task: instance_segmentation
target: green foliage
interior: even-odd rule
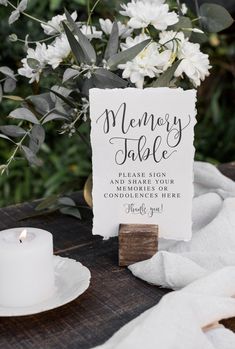
[[[235,45],[232,34],[230,40],[230,36],[224,35],[219,36],[215,35],[211,35],[210,40],[210,46],[205,47],[211,57],[211,63],[213,67],[211,74],[202,85],[199,90],[198,99],[198,123],[195,128],[196,134],[195,140],[196,154],[197,159],[210,161],[214,163],[235,161],[235,82],[234,78],[235,74]]]
[[[233,24],[234,20],[233,19],[227,10],[223,7],[219,5],[215,4],[203,3],[199,11],[204,30],[214,33],[219,32],[229,27]]]
[[[173,63],[173,65],[164,72],[152,85],[152,87],[162,87],[169,86],[173,78],[174,74],[174,73],[178,67],[181,61],[180,60],[178,61]]]
[[[143,41],[136,45],[129,48],[124,51],[120,52],[109,58],[108,62],[107,63],[110,69],[112,70],[116,70],[118,65],[121,64],[125,63],[130,60],[131,60],[147,46],[151,41],[152,40],[148,39],[144,41]]]
[[[111,57],[115,55],[118,51],[119,41],[119,32],[118,25],[116,21],[116,19],[113,24],[112,30],[110,35],[108,43],[105,51],[104,58],[107,60]]]
[[[176,31],[183,31],[185,37],[189,37],[191,36],[191,32],[188,29],[192,28],[192,24],[191,20],[187,17],[181,16],[176,24],[171,26],[169,29]]]
[[[47,135],[47,142],[48,146],[43,145],[40,157],[45,166],[40,170],[34,167],[30,167],[27,162],[20,159],[16,159],[12,166],[11,171],[7,174],[0,176],[0,186],[1,190],[0,201],[0,206],[5,206],[11,204],[43,197],[49,196],[53,194],[66,193],[76,190],[82,189],[86,179],[91,170],[91,165],[89,151],[80,138],[68,138],[58,134],[52,127]],[[2,163],[6,161],[10,154],[6,142],[0,144],[0,162]],[[88,130],[83,128],[82,131],[85,136],[88,136]]]
[[[41,92],[37,83],[33,85],[20,81],[13,94],[14,81],[17,79],[12,70],[8,70],[6,66],[11,66],[15,71],[19,66],[23,54],[24,47],[17,42],[13,45],[7,38],[11,34],[11,40],[18,38],[23,39],[26,32],[30,33],[28,40],[39,40],[41,33],[33,23],[22,18],[20,23],[15,22],[10,29],[5,19],[9,16],[10,9],[1,7],[0,18],[0,58],[1,64],[0,77],[5,79],[2,85],[3,92],[9,92],[13,95],[5,96],[4,107],[1,103],[0,133],[0,137],[9,137],[14,150],[19,137],[25,136],[28,143],[20,148],[31,163],[45,165],[40,169],[30,166],[20,158],[16,158],[12,163],[11,172],[0,177],[0,206],[53,195],[54,201],[49,209],[60,208],[62,212],[79,217],[79,213],[73,203],[66,201],[65,195],[71,191],[82,189],[86,179],[91,170],[90,150],[77,134],[72,137],[64,137],[54,130],[60,123],[68,120],[71,108],[75,108],[80,101],[76,95],[71,94],[71,89],[61,90],[57,85],[58,81],[54,81],[50,75],[42,81],[45,88],[50,88],[54,84],[53,91],[38,95]],[[196,127],[195,145],[197,150],[196,158],[202,160],[208,160],[215,163],[235,160],[235,154],[235,108],[234,82],[235,68],[234,64],[235,44],[227,35],[217,36],[211,35],[209,44],[205,44],[204,51],[208,52],[212,58],[213,71],[210,77],[205,81],[199,91],[198,102],[198,123]],[[142,43],[122,53],[117,53],[118,42],[117,27],[114,23],[110,41],[106,49],[105,56],[109,66],[114,72],[101,68],[95,71],[92,81],[97,86],[113,87],[125,87],[126,81],[114,74],[118,64],[125,62],[143,49],[149,42]],[[63,12],[62,7],[66,7],[70,13],[76,9],[80,20],[85,20],[88,2],[93,7],[95,1],[75,0],[51,0],[47,1],[31,0],[27,11],[33,13],[36,17],[50,19],[53,15]],[[96,55],[91,44],[73,24],[73,20],[67,15],[67,21],[65,27],[66,33],[72,43],[74,55],[79,62],[96,62]],[[233,20],[227,11],[219,9],[218,5],[204,4],[200,8],[201,25],[209,31],[219,31],[230,25]],[[114,19],[114,10],[119,7],[120,2],[109,0],[102,0],[96,7],[93,22],[100,16]],[[12,154],[8,144],[0,139],[0,164],[5,162]],[[174,65],[163,74],[158,86],[165,86],[172,82],[173,73],[178,66]],[[79,72],[75,69],[68,68],[64,73],[63,82],[70,82]],[[81,122],[79,128],[82,137],[89,140],[89,125]],[[185,35],[194,37],[196,41],[205,40],[204,35],[185,30]],[[181,17],[180,27],[192,28],[191,20]],[[43,142],[45,135],[39,122],[42,117],[41,125],[47,124],[46,146]],[[12,125],[7,124],[2,116],[9,115],[16,121],[11,120]],[[38,62],[31,59],[28,63],[38,70]],[[33,124],[27,129],[25,120],[29,120]],[[79,43],[73,36],[75,31],[79,38]],[[57,197],[60,192],[63,197],[62,201]],[[32,95],[24,101],[20,98]],[[36,154],[41,146],[40,156]],[[52,120],[56,121],[56,125],[51,123]],[[44,208],[48,209],[48,202]],[[86,88],[82,91],[86,94]]]

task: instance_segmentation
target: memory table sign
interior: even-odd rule
[[[118,234],[119,224],[157,224],[159,228],[159,236],[167,239],[184,240],[190,240],[192,227],[193,168],[194,150],[193,142],[194,137],[196,90],[189,90],[165,88],[149,88],[141,90],[136,88],[118,89],[95,89],[90,89],[91,141],[92,145],[93,179],[93,234],[98,234],[108,238]]]

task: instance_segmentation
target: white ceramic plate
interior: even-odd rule
[[[55,268],[55,290],[52,296],[44,302],[27,307],[6,307],[0,306],[0,317],[21,316],[30,315],[46,311],[57,308],[70,302],[75,299],[84,292],[89,287],[91,275],[89,269],[81,264],[81,263],[69,258],[65,258],[58,256],[54,256]]]

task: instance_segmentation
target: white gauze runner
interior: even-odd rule
[[[222,326],[207,331],[203,328],[222,319],[235,316],[235,299],[231,297],[235,291],[235,267],[226,267],[205,277],[195,281],[181,290],[172,292],[163,297],[161,301],[154,307],[146,311],[123,327],[110,338],[105,344],[98,347],[95,349],[201,349],[235,349],[235,334]]]
[[[159,252],[154,255],[151,259],[131,265],[129,268],[134,275],[150,283],[173,289],[179,289],[187,285],[193,281],[225,266],[235,265],[235,182],[224,176],[211,164],[200,162],[195,162],[194,171],[194,178],[195,196],[193,200],[193,236],[191,241],[187,242],[179,242],[168,240],[160,240],[159,245]]]

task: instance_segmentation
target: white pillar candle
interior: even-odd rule
[[[28,227],[30,228],[16,228],[0,231],[0,305],[8,307],[24,307],[39,303],[45,300],[51,296],[54,290],[54,278],[53,255],[53,243],[52,234],[44,230]],[[25,229],[27,232],[25,237]],[[23,235],[21,234],[24,229]]]

